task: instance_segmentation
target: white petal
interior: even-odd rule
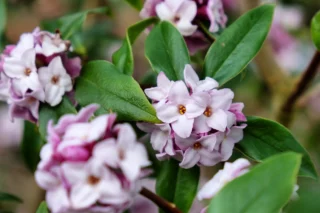
[[[44,87],[49,83],[50,83],[53,76],[48,67],[42,67],[38,69],[38,73],[39,79],[41,83],[43,86]]]
[[[6,75],[11,78],[22,78],[26,75],[24,73],[26,68],[25,68],[24,64],[20,61],[14,58],[6,58],[3,65],[3,69]]]
[[[155,9],[158,16],[161,20],[165,20],[169,21],[173,20],[175,15],[167,5],[167,4],[163,3],[165,2],[160,2],[162,3],[157,4]]]
[[[56,188],[53,190],[51,190],[47,191],[46,196],[46,201],[50,210],[53,212],[63,212],[71,207],[71,204],[68,197],[67,190],[62,187],[64,186],[59,186],[61,187]]]
[[[55,106],[59,104],[62,100],[62,96],[63,96],[65,92],[64,89],[56,85],[51,84],[47,84],[45,89],[46,99],[45,97],[46,102],[50,104],[51,106]]]
[[[156,111],[157,113],[157,117],[162,121],[168,123],[174,122],[175,121],[181,116],[179,112],[178,106],[174,104],[164,104],[164,105],[157,107]]]
[[[194,125],[194,129],[195,133],[205,133],[210,131],[211,129],[208,125],[206,121],[207,117],[203,115],[198,116],[200,117],[195,118]]]
[[[160,72],[157,78],[157,86],[168,92],[171,87],[173,83],[173,82],[168,79],[164,73],[165,72]]]
[[[198,152],[192,148],[188,148],[190,149],[187,149],[183,156],[183,160],[182,161],[179,165],[183,168],[187,169],[192,167],[196,165],[200,159],[200,156]]]
[[[151,137],[150,141],[154,150],[156,150],[160,152],[162,152],[167,143],[167,142],[170,137],[170,133],[168,131],[154,130],[151,135]]]
[[[108,124],[108,119],[109,115],[102,115],[100,116],[95,118],[90,124],[90,131],[88,132],[87,141],[94,141],[99,139],[105,134]]]
[[[199,78],[197,74],[194,70],[191,65],[187,64],[184,69],[184,79],[188,87],[190,87],[194,92],[194,88],[195,89],[198,82],[199,82]]]
[[[49,172],[41,170],[37,170],[35,173],[35,179],[38,185],[42,188],[46,190],[49,190],[54,188],[60,184],[60,182],[58,178]]]
[[[100,194],[97,188],[88,184],[84,183],[80,183],[76,185],[71,189],[70,197],[72,205],[75,209],[87,208],[94,204],[99,199],[100,195]]]
[[[204,199],[210,199],[215,195],[216,195],[219,190],[225,185],[219,182],[221,181],[219,181],[222,171],[219,171],[215,176],[202,187],[199,191],[197,195],[198,200],[200,200],[200,201]]]
[[[182,81],[175,81],[170,91],[169,96],[169,100],[173,102],[173,103],[182,104],[186,104],[187,102],[190,98],[189,92],[184,82]]]
[[[151,99],[154,100],[159,101],[165,98],[166,98],[167,94],[164,93],[162,89],[158,87],[154,87],[154,88],[145,89],[144,91],[147,96]]]
[[[177,12],[177,16],[184,20],[191,22],[193,21],[197,13],[197,7],[196,2],[192,1],[184,1],[179,8]]]
[[[178,29],[183,36],[190,36],[195,33],[196,29],[197,31],[197,26],[192,24],[190,20],[181,19],[176,25]]]
[[[210,104],[213,110],[221,109],[225,110],[229,110],[230,106],[231,106],[232,100],[234,97],[234,93],[229,89],[222,89],[218,90],[215,90],[211,92],[212,99],[212,103]]]
[[[219,131],[224,132],[226,130],[227,124],[227,115],[223,110],[219,109],[215,111],[214,110],[211,116],[207,118],[207,122],[208,126]]]
[[[119,152],[118,148],[114,139],[108,139],[104,141],[97,144],[95,147],[93,151],[93,156],[98,159],[100,159],[106,163],[108,165],[114,168],[117,168],[120,160],[119,157]]]
[[[175,133],[182,138],[186,138],[190,136],[191,132],[193,127],[194,119],[189,119],[185,116],[179,116],[179,119],[176,121],[172,123],[172,127]]]
[[[133,145],[135,144],[136,140],[136,135],[132,127],[128,124],[119,124],[115,126],[116,127],[114,128],[119,130],[118,135],[117,141],[119,145],[119,146],[129,148]]]
[[[85,168],[85,163],[77,162],[71,163],[65,162],[67,163],[63,163],[61,167],[64,175],[69,184],[74,185],[78,183],[82,183],[86,181],[87,175]]]

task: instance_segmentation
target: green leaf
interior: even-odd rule
[[[137,82],[130,76],[120,73],[114,65],[105,61],[92,61],[85,65],[82,70],[81,75],[76,82],[76,99],[83,107],[92,103],[96,103],[100,104],[100,108],[97,113],[100,114],[114,112],[118,114],[118,119],[130,121],[142,121],[154,123],[160,122],[158,121],[155,110],[146,97]]]
[[[141,0],[126,0],[126,2],[127,2],[136,9],[140,11],[142,8],[143,7],[142,2]]]
[[[48,20],[43,22],[42,25],[46,30],[54,32],[57,29],[59,29],[63,39],[68,39],[75,33],[81,30],[83,24],[86,19],[87,15],[91,13],[102,14],[109,14],[109,9],[105,7],[101,7],[103,8],[96,8],[83,11],[69,15],[64,16],[56,20]]]
[[[248,117],[247,126],[244,130],[244,137],[242,141],[235,146],[246,155],[258,161],[261,161],[273,155],[283,152],[291,151],[303,154],[302,161],[300,170],[299,175],[313,178],[317,179],[317,174],[313,164],[308,153],[285,127],[278,123],[273,121],[257,117]]]
[[[272,22],[272,18],[274,9],[274,5],[263,5],[246,13],[233,23],[230,27],[226,28],[214,43],[213,43],[208,52],[205,59],[204,68],[206,76],[212,77],[222,85],[229,81],[240,73],[255,56],[258,52],[267,36]]]
[[[3,202],[1,201],[6,201],[15,202],[22,203],[22,200],[18,197],[14,195],[4,192],[0,192],[0,201]]]
[[[195,196],[197,192],[197,190],[200,174],[200,167],[196,166],[190,169],[184,169],[179,167],[179,163],[175,160],[171,159],[170,160],[163,162],[160,172],[157,178],[156,187],[156,191],[158,195],[162,197],[168,201],[173,203],[183,212],[189,212]]]
[[[0,3],[0,49],[1,51],[4,46],[3,41],[3,37],[6,26],[7,18],[7,17],[6,0],[1,0]]]
[[[266,213],[275,213],[280,212],[280,210],[289,200],[293,191],[301,159],[300,155],[293,153],[286,153],[269,158],[261,164],[254,167],[251,171],[229,183],[211,200],[207,213]]]
[[[163,71],[169,79],[174,80],[179,80],[183,79],[183,71],[186,64],[191,64],[190,59],[187,47],[184,40],[182,36],[179,32],[171,23],[167,22],[161,22],[151,31],[146,40],[145,47],[145,53],[152,67],[152,69],[158,73]]]
[[[313,18],[311,24],[311,31],[312,39],[317,49],[320,51],[320,10]]]
[[[34,124],[28,121],[24,121],[24,131],[22,140],[21,145],[21,150],[24,161],[29,169],[33,172],[35,171],[40,160],[39,154],[42,146],[43,142],[40,135],[38,127]]]
[[[114,53],[112,59],[113,62],[118,69],[123,73],[130,75],[132,75],[134,70],[134,61],[133,57],[132,46],[135,41],[138,37],[146,28],[152,24],[157,23],[158,19],[153,17],[142,21],[128,28],[125,40],[124,40],[122,45],[119,50]]]
[[[77,111],[68,98],[69,97],[64,96],[60,104],[54,107],[51,107],[51,106],[47,104],[43,104],[40,106],[39,117],[39,128],[41,136],[44,141],[46,140],[47,132],[47,125],[50,120],[52,120],[56,123],[59,119],[62,116],[66,114],[75,114],[78,112]]]
[[[46,202],[44,201],[42,202],[41,203],[38,208],[36,212],[37,213],[49,213]]]

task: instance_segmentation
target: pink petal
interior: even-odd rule
[[[198,152],[192,148],[188,148],[190,149],[187,149],[183,156],[183,160],[182,161],[179,165],[181,167],[186,169],[190,168],[194,166],[199,162],[200,158],[200,156]]]
[[[179,112],[178,106],[174,104],[164,104],[164,105],[157,107],[156,111],[157,113],[157,117],[162,121],[167,123],[171,123],[179,119],[180,115],[181,116]]]
[[[227,113],[220,109],[219,109],[215,111],[214,111],[211,116],[207,118],[207,122],[208,126],[219,131],[224,132],[227,126]]]
[[[175,133],[182,138],[186,138],[190,136],[192,131],[194,120],[195,119],[189,119],[185,116],[179,116],[179,119],[176,121],[172,123],[172,127]]]

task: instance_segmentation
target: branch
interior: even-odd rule
[[[147,189],[143,187],[141,191],[140,190],[140,194],[147,198],[153,202],[163,210],[167,213],[182,213],[182,211],[178,209],[175,205],[176,204],[171,203],[160,197],[154,193]]]
[[[280,110],[279,114],[278,119],[281,123],[287,127],[288,127],[292,119],[293,110],[295,105],[295,104],[299,98],[306,90],[309,85],[314,78],[317,72],[317,68],[319,67],[320,63],[320,52],[316,51],[309,65],[303,74],[299,81],[297,85],[294,89],[291,94],[288,98],[284,103]]]
[[[210,43],[212,43],[216,40],[215,38],[208,30],[203,24],[201,21],[197,20],[196,19],[196,23],[198,27],[198,28],[200,31],[206,38]]]

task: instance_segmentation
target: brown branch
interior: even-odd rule
[[[176,204],[171,203],[160,197],[151,191],[143,187],[141,191],[140,190],[140,194],[147,198],[153,202],[163,210],[167,213],[182,213],[182,211],[178,209],[175,205]]]
[[[279,122],[283,124],[284,126],[288,127],[292,119],[292,116],[295,104],[299,98],[306,90],[309,85],[314,78],[317,72],[318,68],[320,64],[320,52],[316,51],[309,65],[303,74],[299,81],[297,85],[294,89],[291,94],[288,98],[284,103],[280,110],[280,112],[278,118]]]

